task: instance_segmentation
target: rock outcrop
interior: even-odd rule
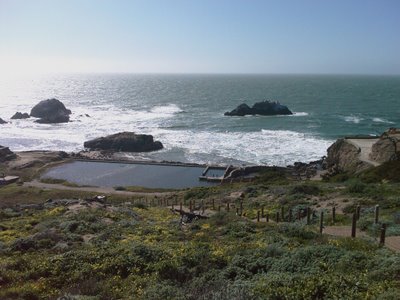
[[[257,102],[251,107],[244,103],[240,105],[230,112],[227,112],[223,115],[230,116],[235,116],[256,115],[263,115],[267,116],[276,115],[292,115],[293,113],[289,110],[287,106],[282,105],[278,102],[265,101],[261,102]]]
[[[16,158],[17,157],[15,153],[11,151],[8,147],[0,146],[0,162],[3,162],[11,160]]]
[[[339,139],[328,148],[328,155],[325,160],[327,169],[332,171],[336,173],[354,171],[358,166],[361,162],[359,159],[360,149],[350,143],[347,142],[346,139]]]
[[[35,117],[40,119],[34,122],[41,123],[62,123],[69,122],[69,115],[71,114],[71,110],[67,109],[63,103],[58,100],[53,98],[54,99],[43,100],[33,107],[31,111],[30,116]]]
[[[12,119],[25,119],[30,118],[30,115],[27,113],[16,112],[11,118]]]
[[[112,151],[133,152],[146,152],[159,150],[163,148],[162,143],[158,141],[154,141],[153,136],[149,135],[140,134],[136,134],[133,132],[122,132],[119,133],[91,140],[84,143],[84,147],[93,150],[108,150]]]
[[[380,163],[383,163],[388,161],[399,160],[400,158],[400,130],[392,128],[381,135],[379,139],[372,147],[370,155],[370,159]]]
[[[0,124],[6,124],[8,123],[1,118],[0,119]]]

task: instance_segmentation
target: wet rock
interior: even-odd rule
[[[30,115],[33,117],[40,118],[40,119],[34,122],[47,124],[52,123],[62,123],[69,122],[69,115],[71,114],[71,110],[67,109],[62,102],[58,100],[53,98],[53,99],[44,100],[40,102],[32,108]]]
[[[293,113],[289,110],[287,106],[281,105],[279,102],[265,101],[255,103],[252,107],[250,107],[244,103],[240,105],[230,112],[227,112],[223,115],[230,116],[235,116],[256,115],[268,115],[266,116],[275,115],[292,115]]]
[[[7,147],[0,146],[0,162],[3,162],[11,160],[16,158],[18,156]]]
[[[93,150],[107,150],[127,152],[146,152],[159,150],[163,148],[162,143],[154,140],[152,135],[136,134],[133,132],[122,132],[119,133],[91,140],[84,143],[84,147]]]
[[[11,118],[12,119],[25,119],[30,118],[30,115],[27,113],[16,112]]]

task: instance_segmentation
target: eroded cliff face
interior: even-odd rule
[[[372,147],[370,155],[370,159],[378,162],[383,163],[388,161],[399,160],[400,158],[400,134],[397,130],[393,130],[393,133],[389,130],[383,134],[380,138]]]
[[[328,153],[325,163],[330,175],[332,175],[343,172],[357,173],[371,167],[376,166],[389,161],[400,160],[400,129],[391,128],[380,136],[375,138],[367,137],[359,137],[340,139],[330,146],[327,151]]]
[[[326,163],[327,169],[333,173],[348,172],[355,172],[369,167],[368,164],[360,160],[360,149],[347,141],[346,139],[339,139],[327,149],[328,154],[326,159]]]

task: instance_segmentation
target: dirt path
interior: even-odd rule
[[[351,237],[351,226],[327,226],[323,228],[323,233],[336,236],[347,237]],[[366,233],[357,229],[356,232],[356,237],[363,237],[367,236]]]
[[[328,226],[324,228],[323,233],[336,236],[346,237],[350,237],[351,235],[351,226]],[[389,237],[386,237],[385,242],[385,246],[390,249],[396,252],[400,252],[400,236],[393,236]],[[364,232],[357,229],[356,232],[356,237],[368,237],[368,235]]]
[[[34,187],[44,189],[52,189],[72,191],[94,192],[100,194],[113,194],[117,195],[136,196],[149,196],[147,195],[156,196],[163,196],[171,194],[171,192],[142,192],[120,191],[116,191],[115,189],[106,187],[71,187],[60,184],[51,184],[43,183],[35,180],[30,182],[24,182],[23,186]]]
[[[400,236],[390,236],[385,238],[385,246],[392,250],[397,251],[395,252],[400,252]]]
[[[371,152],[372,146],[375,143],[380,139],[377,138],[375,139],[346,139],[347,142],[355,146],[360,149],[359,159],[362,161],[366,162],[374,166],[378,166],[381,164],[377,162],[370,159],[369,156]]]

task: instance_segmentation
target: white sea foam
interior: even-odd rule
[[[376,117],[372,119],[373,121],[374,122],[379,123],[394,124],[394,122],[381,118]]]
[[[183,110],[178,106],[174,104],[167,104],[169,105],[160,106],[156,106],[151,109],[150,112],[153,113],[161,115],[169,115],[183,112]]]
[[[345,116],[344,119],[346,122],[355,123],[353,124],[358,124],[363,120],[364,120],[363,118],[356,116],[352,115],[350,116]]]
[[[302,116],[307,116],[310,114],[306,112],[293,112],[293,115],[290,116],[294,116],[299,117]]]
[[[292,163],[296,161],[308,161],[315,160],[326,154],[326,149],[332,142],[292,131],[280,130],[264,130],[253,132],[219,132],[197,131],[186,130],[182,131],[157,130],[154,134],[162,140],[167,150],[175,148],[184,149],[187,160],[205,163],[217,163],[225,161],[235,161],[250,162],[258,164],[263,164],[284,166]]]
[[[71,118],[72,122],[63,124],[40,124],[34,123],[34,119],[17,120],[2,127],[1,143],[17,151],[39,149],[73,151],[81,150],[85,140],[121,131],[136,131],[142,133],[154,135],[155,139],[162,141],[165,147],[164,151],[145,154],[140,154],[140,158],[145,158],[177,160],[201,163],[247,163],[277,165],[283,166],[298,161],[304,161],[315,160],[326,154],[326,149],[332,142],[315,137],[292,131],[278,130],[262,130],[251,132],[223,132],[187,130],[161,129],[158,122],[166,116],[154,116],[155,112],[143,111],[124,111],[111,106],[109,107],[92,107],[89,111],[87,107],[75,108]],[[174,118],[174,113],[169,112],[170,118]]]

